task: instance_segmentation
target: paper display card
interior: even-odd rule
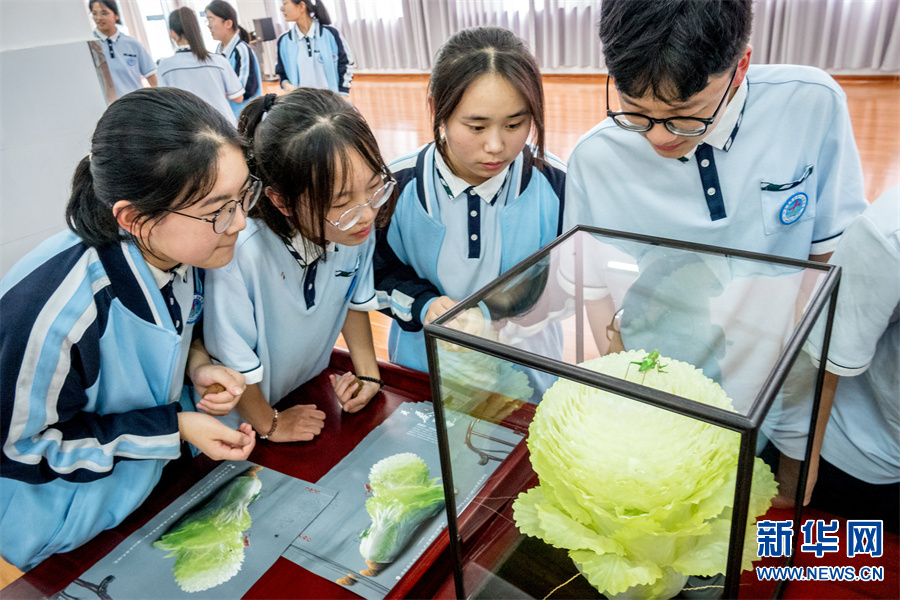
[[[433,408],[430,402],[403,403],[384,423],[372,431],[359,445],[318,482],[336,492],[336,498],[289,547],[283,556],[311,571],[347,587],[364,598],[381,599],[391,590],[447,525]],[[460,513],[473,499],[506,455],[522,440],[522,436],[506,428],[459,413],[447,413],[448,434],[452,437],[450,448],[462,448],[461,454],[452,456],[457,509]]]
[[[296,479],[246,461],[221,464],[56,596],[61,599],[93,597],[174,599],[181,598],[240,598],[268,570],[296,536],[300,534],[335,497],[335,492],[321,486]]]

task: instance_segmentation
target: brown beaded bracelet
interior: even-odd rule
[[[274,409],[274,415],[271,428],[265,435],[260,435],[258,439],[267,440],[275,431],[277,426],[278,420],[278,409]]]
[[[384,387],[385,383],[380,379],[369,377],[357,375],[356,377],[361,380],[366,381],[367,381],[379,384],[380,387]]]

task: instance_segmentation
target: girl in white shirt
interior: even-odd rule
[[[183,7],[171,12],[169,19],[170,36],[177,46],[175,55],[160,61],[158,75],[160,86],[175,87],[194,93],[217,109],[234,125],[238,123],[230,104],[243,102],[244,88],[228,61],[221,55],[210,53],[204,46],[197,18],[191,9]]]

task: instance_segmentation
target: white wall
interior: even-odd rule
[[[49,236],[65,228],[64,212],[75,166],[89,151],[91,134],[106,105],[87,44],[92,39],[91,24],[82,2],[74,0],[0,0],[0,122],[0,258],[0,277],[18,260]]]

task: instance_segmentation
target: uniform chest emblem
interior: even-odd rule
[[[782,207],[780,213],[780,219],[783,224],[791,224],[797,221],[805,211],[808,204],[808,196],[804,193],[796,193],[787,200]]]
[[[192,324],[198,321],[202,313],[203,307],[203,298],[202,294],[194,293],[191,309],[187,321],[188,324]]]

